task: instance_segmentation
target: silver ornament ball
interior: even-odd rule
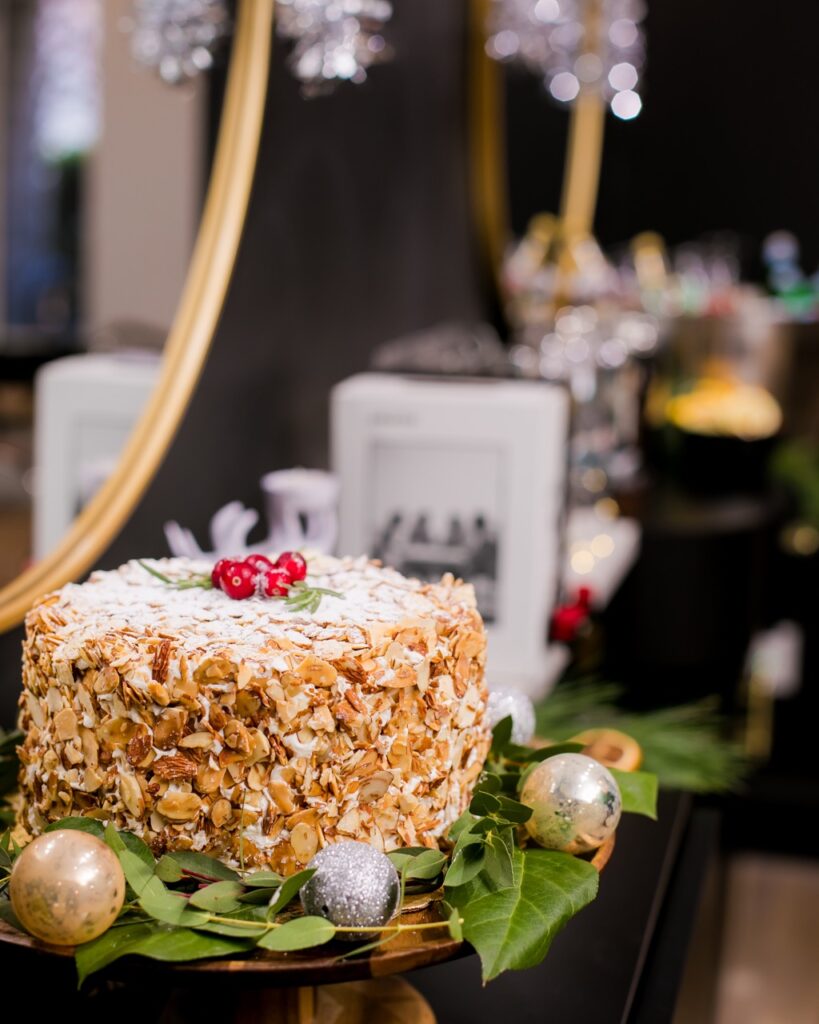
[[[389,858],[368,844],[352,841],[343,841],[328,846],[316,853],[307,866],[316,869],[316,874],[301,888],[300,897],[305,914],[321,916],[337,926],[368,929],[384,927],[396,913],[400,898],[400,883],[398,873]],[[353,940],[368,936],[366,932],[340,933],[339,938]]]
[[[506,717],[511,716],[513,724],[511,739],[515,743],[521,745],[527,745],[534,736],[536,723],[534,706],[530,698],[520,691],[510,689],[498,688],[490,691],[487,708],[487,717],[491,728]]]
[[[539,764],[526,779],[519,799],[533,809],[533,815],[525,825],[529,833],[540,846],[574,854],[588,852],[601,846],[615,831],[620,818],[622,804],[619,788],[612,774],[597,761],[583,754],[567,753],[549,758]]]

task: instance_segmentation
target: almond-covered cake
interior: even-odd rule
[[[489,747],[484,671],[485,635],[471,587],[446,576],[439,584],[423,584],[367,560],[320,557],[310,559],[306,586],[328,590],[316,600],[292,602],[262,595],[235,601],[221,590],[177,585],[193,578],[207,579],[211,565],[180,559],[129,563],[114,572],[95,572],[85,584],[65,586],[34,607],[26,618],[20,724],[26,735],[21,751],[22,824],[36,836],[50,822],[70,815],[91,816],[139,834],[155,851],[189,849],[210,853],[233,865],[264,866],[289,874],[303,866],[319,848],[338,839],[355,838],[387,851],[405,845],[433,846],[467,805]]]

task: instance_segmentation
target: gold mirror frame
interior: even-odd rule
[[[512,236],[509,218],[506,132],[505,128],[503,66],[486,54],[486,28],[491,0],[471,0],[469,35],[469,86],[472,213],[481,257],[496,283],[499,296],[503,298],[501,271],[503,256]],[[565,160],[559,220],[564,239],[579,239],[591,234],[597,200],[602,159],[605,121],[605,102],[596,91],[583,91],[572,104]],[[599,0],[589,0],[587,16],[590,29],[594,34],[600,14]]]
[[[124,449],[114,472],[82,511],[55,550],[0,591],[0,633],[20,624],[29,608],[45,594],[86,573],[119,533],[156,473],[176,433],[203,368],[224,303],[244,225],[254,176],[267,91],[275,0],[240,0],[215,155],[202,217],[184,288],[163,354],[158,382]]]

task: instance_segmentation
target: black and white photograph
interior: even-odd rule
[[[569,398],[565,388],[543,382],[438,378],[368,373],[350,377],[334,388],[331,409],[332,464],[340,482],[339,545],[353,553],[373,550],[384,563],[421,580],[438,580],[445,571],[474,586],[478,606],[492,640],[488,655],[489,676],[499,684],[511,678],[534,696],[548,689],[548,620],[558,598],[562,545],[558,528],[565,514]]]
[[[379,442],[373,447],[373,491],[370,509],[373,556],[406,575],[428,581],[438,580],[445,572],[472,583],[484,622],[495,623],[498,615],[497,588],[502,513],[503,463],[501,449],[494,452],[468,446],[413,446]],[[423,488],[416,487],[419,479],[427,481]],[[452,465],[458,465],[458,474],[452,474]]]

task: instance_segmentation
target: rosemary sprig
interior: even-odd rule
[[[142,560],[138,560],[138,564],[150,574],[165,584],[179,590],[188,589],[213,589],[213,584],[209,575],[196,575],[179,580],[170,578],[158,570]]]
[[[303,581],[292,584],[287,595],[284,599],[286,607],[292,611],[300,611],[305,610],[312,614],[317,611],[324,596],[343,597],[341,593],[330,589],[310,586]]]

